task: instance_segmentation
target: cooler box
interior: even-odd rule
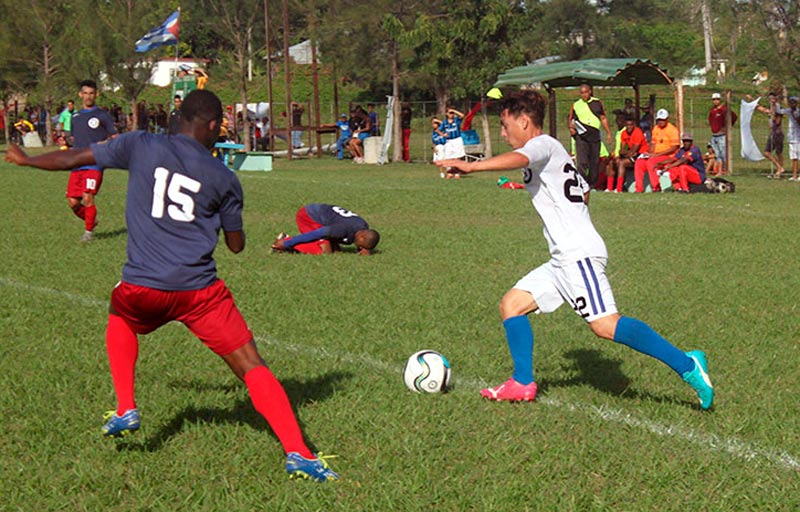
[[[363,140],[364,152],[364,163],[373,164],[377,164],[380,153],[382,141],[382,137],[369,137]]]

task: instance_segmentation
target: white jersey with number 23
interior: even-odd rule
[[[549,247],[553,264],[560,266],[588,257],[608,258],[604,241],[594,227],[590,217],[588,207],[584,201],[584,194],[589,191],[589,185],[577,171],[570,156],[559,141],[549,135],[543,134],[530,139],[522,148],[515,150],[526,157],[529,163],[523,170],[523,180],[530,195],[534,207],[543,222],[543,231]]]

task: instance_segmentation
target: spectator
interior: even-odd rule
[[[181,95],[175,95],[173,100],[174,104],[174,108],[172,110],[169,115],[168,130],[169,135],[175,135],[180,132],[181,122],[181,113],[180,108],[182,103],[182,99]]]
[[[705,180],[705,169],[700,149],[693,144],[693,136],[688,133],[684,133],[681,137],[682,146],[672,159],[661,162],[661,174],[665,173],[669,176],[675,191],[685,193],[690,192],[689,184],[702,184]]]
[[[371,103],[367,103],[367,114],[370,120],[371,126],[370,136],[379,136],[380,134],[378,114],[375,110],[375,104]]]
[[[341,112],[340,119],[336,122],[336,126],[339,130],[339,135],[336,142],[337,158],[341,161],[344,157],[344,149],[352,137],[352,130],[346,114]]]
[[[404,103],[401,108],[401,119],[402,141],[403,153],[402,157],[404,162],[410,163],[410,152],[409,147],[411,132],[412,111],[410,106],[406,103]]]
[[[643,133],[636,123],[633,117],[625,116],[625,127],[620,134],[620,148],[618,152],[616,171],[616,186],[613,191],[619,193],[623,191],[623,187],[627,170],[633,168],[637,159],[641,154],[645,153],[649,150],[649,146]],[[612,189],[613,177],[608,178],[607,190]]]
[[[789,118],[789,153],[792,164],[792,177],[789,178],[790,181],[798,181],[798,160],[800,160],[800,107],[798,107],[798,96],[791,96],[789,99],[789,106],[782,111]]]
[[[649,106],[645,106],[640,108],[644,113],[639,120],[639,126],[646,138],[649,145],[653,142],[651,137],[653,125],[653,117],[652,112]]]
[[[355,163],[363,163],[363,140],[368,137],[371,129],[371,124],[366,111],[360,106],[358,106],[351,111],[350,124],[351,130],[353,135],[348,144],[348,148],[352,156]]]
[[[137,105],[137,123],[136,130],[147,131],[148,129],[149,121],[147,105],[145,101],[141,100]]]
[[[70,146],[72,145],[71,126],[71,122],[74,111],[74,100],[68,100],[66,106],[59,116],[57,127],[58,135],[64,139],[65,145]]]
[[[340,244],[355,244],[359,254],[368,256],[381,239],[377,231],[370,229],[368,223],[361,217],[353,212],[341,207],[328,204],[312,203],[300,208],[296,214],[296,224],[301,234],[291,238],[285,233],[280,233],[271,247],[274,252],[298,252],[306,254],[327,254],[340,251]]]
[[[576,140],[576,161],[578,170],[593,188],[597,181],[599,173],[601,134],[600,130],[601,126],[605,130],[608,146],[611,146],[613,141],[611,132],[602,102],[597,98],[592,96],[593,90],[591,86],[583,83],[580,87],[580,98],[573,103],[568,118],[568,125],[571,136]]]
[[[635,189],[638,194],[644,192],[644,174],[648,173],[651,186],[654,192],[660,191],[657,169],[658,164],[671,158],[676,153],[680,146],[680,136],[678,130],[669,120],[669,114],[667,110],[662,108],[656,114],[656,126],[652,131],[652,151],[645,152],[636,161],[634,165]]]
[[[707,168],[711,175],[727,175],[726,156],[726,119],[727,107],[722,101],[720,93],[712,93],[712,107],[709,113],[708,120],[712,134],[711,143],[716,158],[713,168]],[[731,126],[733,126],[737,119],[737,115],[732,109],[730,113],[731,119]]]
[[[293,129],[291,133],[292,146],[295,150],[303,147],[302,137],[303,133],[302,130],[294,129],[303,126],[303,121],[302,117],[305,110],[303,106],[295,102],[291,102],[292,122],[292,127]]]
[[[769,133],[765,147],[764,155],[770,162],[776,166],[776,170],[774,174],[769,175],[770,178],[780,179],[784,171],[783,162],[783,157],[784,135],[782,128],[783,111],[779,103],[778,95],[774,92],[768,93],[769,109],[756,104],[756,110],[769,115]],[[751,102],[751,97],[747,95],[746,99]]]
[[[624,103],[623,111],[625,116],[631,117],[635,120],[637,114],[635,105],[633,104],[633,100],[630,98],[625,98]]]
[[[433,161],[435,162],[444,158],[444,148],[447,140],[446,138],[446,134],[441,128],[442,121],[435,117],[431,119],[432,130],[432,134],[431,136],[433,148]],[[440,177],[444,178],[446,173],[442,170]]]
[[[441,125],[441,129],[446,135],[446,140],[452,140],[461,137],[461,124],[464,114],[452,107],[448,107],[445,117]]]
[[[709,141],[707,144],[707,152],[703,155],[703,159],[704,165],[706,169],[712,169],[715,167],[716,155],[712,145]]]
[[[164,134],[168,132],[169,120],[169,115],[166,111],[163,104],[158,104],[157,109],[155,115],[155,134]]]

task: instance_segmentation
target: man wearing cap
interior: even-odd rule
[[[578,170],[587,180],[590,186],[594,188],[599,175],[601,139],[600,126],[605,130],[608,147],[613,147],[613,134],[610,129],[602,102],[597,98],[592,96],[593,90],[591,86],[583,83],[580,87],[580,98],[573,103],[568,119],[568,125],[570,133],[575,140],[576,154],[576,161]]]
[[[716,92],[712,94],[712,107],[709,113],[708,120],[712,133],[711,144],[716,156],[714,168],[709,169],[710,175],[723,175],[727,174],[726,157],[726,124],[725,122],[727,110],[726,104],[722,103],[721,94]],[[731,110],[731,127],[737,121],[737,114]]]
[[[693,136],[689,133],[684,133],[681,137],[682,147],[678,151],[673,158],[662,162],[659,166],[661,169],[660,174],[667,173],[672,181],[673,187],[676,192],[689,193],[689,184],[702,184],[705,180],[705,169],[702,155],[699,148],[693,144]]]
[[[343,152],[344,146],[348,143],[352,136],[352,132],[349,124],[348,117],[345,113],[341,113],[339,119],[336,123],[336,126],[339,130],[340,135],[336,142],[337,156],[339,160],[343,160]]]
[[[658,164],[673,157],[680,146],[680,135],[678,130],[669,120],[669,114],[667,110],[662,108],[656,112],[656,126],[652,129],[651,140],[651,151],[642,154],[640,158],[636,160],[634,167],[635,187],[635,192],[639,193],[644,192],[644,174],[648,173],[652,191],[660,191],[659,179],[657,174]]]

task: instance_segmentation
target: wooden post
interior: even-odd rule
[[[733,174],[732,152],[731,141],[732,121],[731,108],[731,91],[726,89],[725,94],[726,111],[725,118],[725,135],[726,145],[725,164],[727,167],[727,173],[732,176]]]
[[[635,103],[635,111],[634,118],[635,116],[636,125],[638,128],[640,117],[641,119],[640,110],[640,87],[637,82],[633,84]]]
[[[283,35],[284,57],[285,81],[286,120],[287,131],[286,134],[287,139],[287,159],[291,161],[293,152],[293,146],[291,137],[292,123],[292,117],[290,85],[290,68],[289,41],[289,32],[288,11],[287,0],[282,0]]]
[[[493,156],[493,152],[491,140],[491,134],[487,110],[487,102],[484,100],[482,100],[481,105],[481,119],[484,138],[484,155],[486,158],[490,158]]]
[[[545,87],[548,92],[549,116],[549,128],[550,134],[553,138],[557,138],[557,125],[556,98],[556,94],[555,89],[548,86]]]
[[[683,104],[684,94],[682,80],[675,80],[674,84],[675,88],[676,121],[676,124],[681,134],[684,132],[684,111]]]
[[[271,132],[275,127],[273,92],[272,81],[273,76],[272,71],[271,46],[270,41],[270,23],[269,0],[264,0],[265,24],[266,55],[267,71],[268,100],[269,104],[269,130],[267,134],[267,147],[268,151],[273,151],[274,147],[274,138]]]

